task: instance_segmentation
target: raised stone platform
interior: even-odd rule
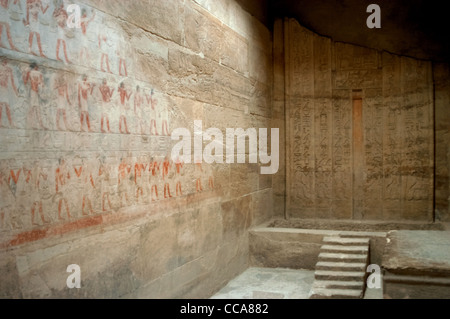
[[[450,298],[450,231],[393,231],[388,233],[387,239],[387,243],[383,257],[382,266],[384,273],[383,279],[384,285],[384,297],[397,299],[406,298]]]

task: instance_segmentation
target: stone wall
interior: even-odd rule
[[[432,63],[338,42],[317,35],[301,26],[294,20],[286,19],[275,31],[274,43],[281,43],[281,49],[274,51],[276,72],[284,72],[275,76],[275,106],[284,102],[286,121],[286,211],[288,217],[371,220],[413,220],[432,221],[434,217],[433,206],[434,162],[434,116]]]
[[[186,297],[208,297],[248,266],[248,228],[269,219],[273,215],[272,176],[261,176],[258,164],[215,165],[196,165],[171,160],[170,154],[173,144],[169,136],[175,127],[194,131],[194,120],[203,120],[203,128],[270,128],[272,123],[272,47],[270,31],[233,0],[107,1],[76,1],[82,12],[80,28],[67,28],[67,3],[59,1],[23,1],[5,1],[0,9],[1,43],[0,54],[1,96],[0,160],[1,170],[0,297],[40,298],[45,297],[144,297],[161,298]],[[67,265],[78,264],[81,268],[82,289],[71,289],[66,287]]]
[[[450,146],[450,72],[448,64],[440,63],[436,63],[434,66],[435,97],[436,152],[436,162],[435,185],[435,207],[437,220],[449,222],[450,218],[450,207],[449,203],[450,197]]]

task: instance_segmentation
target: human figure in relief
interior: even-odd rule
[[[110,189],[112,180],[111,167],[111,166],[107,164],[105,159],[103,158],[100,163],[98,174],[98,176],[100,179],[101,189],[102,207],[102,211],[104,212],[108,211],[106,204],[108,204],[109,211],[113,210],[112,209],[112,205],[110,197]]]
[[[10,173],[9,164],[7,160],[0,160],[0,193],[1,197],[0,204],[0,230],[11,230],[13,227],[11,221],[11,211],[14,204],[15,198],[14,194],[13,194],[9,185],[9,179]]]
[[[41,0],[26,0],[26,19],[23,20],[24,25],[30,28],[29,39],[29,52],[34,55],[38,55],[32,50],[33,44],[33,40],[35,36],[38,47],[40,56],[46,58],[46,56],[43,52],[42,48],[41,37],[38,31],[39,29],[39,13],[45,14],[49,7],[48,3],[45,9]]]
[[[128,162],[126,158],[122,158],[124,159],[121,159],[121,163],[119,164],[118,173],[118,188],[120,200],[120,204],[123,208],[129,205],[129,199],[128,195],[129,187],[129,179],[132,167]]]
[[[109,117],[108,116],[108,112],[110,112],[111,104],[112,97],[115,90],[111,88],[108,84],[106,79],[103,79],[102,85],[99,88],[101,94],[102,100],[102,105],[101,126],[101,131],[102,133],[106,133],[104,126],[104,125],[106,121],[107,130],[110,134],[111,133]]]
[[[87,28],[89,25],[94,19],[96,15],[95,11],[92,8],[92,14],[90,18],[87,17],[87,13],[85,9],[83,9],[82,12],[81,19],[80,17],[80,22],[81,30],[83,35],[87,35]]]
[[[135,116],[137,120],[137,124],[140,130],[141,135],[145,135],[145,122],[142,115],[143,114],[143,110],[144,98],[142,94],[139,86],[137,86],[136,89],[134,96],[134,110]]]
[[[164,197],[165,199],[169,198],[173,198],[172,197],[170,190],[170,185],[168,180],[169,178],[169,172],[172,165],[172,164],[167,157],[166,157],[163,162],[162,177],[164,185]]]
[[[126,60],[124,56],[126,53],[126,49],[125,45],[123,41],[118,41],[116,52],[119,62],[119,75],[127,77],[128,76],[127,65]]]
[[[23,75],[23,81],[25,85],[30,84],[30,99],[29,97],[30,105],[30,109],[28,115],[32,123],[32,129],[40,129],[48,130],[44,125],[41,115],[40,105],[41,97],[40,99],[41,89],[45,85],[43,75],[39,70],[39,66],[35,63],[30,64],[30,70]],[[40,125],[36,127],[36,121]]]
[[[196,181],[196,192],[202,192],[203,190],[202,182],[203,172],[202,163],[195,163],[195,169],[197,178]]]
[[[112,74],[110,67],[109,60],[109,56],[105,49],[104,49],[108,44],[108,39],[106,35],[104,34],[99,34],[98,37],[98,46],[101,53],[100,67],[102,72],[107,72]],[[104,64],[106,64],[106,69],[105,71]]]
[[[12,69],[8,65],[6,59],[1,59],[0,62],[0,128],[3,127],[2,122],[3,109],[5,110],[7,118],[9,122],[10,127],[15,127],[11,117],[10,98],[11,92],[9,84],[11,84],[12,90],[17,97],[18,95],[18,90],[15,84],[14,77]]]
[[[121,114],[119,121],[119,129],[120,133],[125,134],[130,134],[127,123],[127,118],[126,114],[130,107],[129,106],[129,101],[131,97],[132,93],[132,92],[128,90],[125,86],[124,82],[121,82],[118,89]],[[125,129],[125,131],[123,131],[123,130],[123,125]]]
[[[55,0],[55,9],[53,13],[53,17],[55,20],[57,25],[58,31],[57,30],[58,36],[56,48],[56,56],[57,60],[63,62],[59,55],[60,51],[60,47],[62,46],[65,60],[67,63],[71,63],[68,57],[67,48],[67,44],[65,38],[66,37],[65,33],[67,25],[68,18],[68,14],[64,7],[64,3],[62,3],[58,6]]]
[[[65,73],[60,73],[56,75],[54,84],[54,88],[57,92],[57,103],[56,122],[56,126],[58,130],[62,131],[67,130],[71,130],[67,120],[67,106],[72,106],[70,99],[69,87]],[[64,129],[62,128],[61,123],[61,116],[64,124]]]
[[[83,75],[82,80],[78,85],[78,102],[80,110],[80,119],[81,129],[83,132],[85,131],[83,125],[84,121],[86,121],[87,128],[89,132],[93,132],[90,122],[89,113],[88,106],[89,108],[88,99],[92,95],[95,84],[88,82],[88,77],[85,75]]]
[[[87,66],[90,59],[89,48],[88,50],[89,42],[89,41],[87,37],[87,29],[89,25],[94,19],[96,15],[94,10],[92,10],[92,14],[90,18],[87,15],[86,9],[82,9],[82,14],[80,20],[82,39],[81,38],[82,45],[81,49],[79,53],[79,61],[84,64],[83,65]]]
[[[145,93],[147,103],[150,107],[150,134],[158,136],[158,131],[156,121],[157,115],[156,117],[157,107],[158,102],[154,97],[154,91],[152,88],[150,95],[146,94]]]
[[[58,219],[63,220],[62,214],[63,204],[65,208],[68,220],[69,219],[70,221],[71,217],[68,202],[65,196],[69,190],[69,181],[71,178],[71,176],[65,161],[62,157],[59,161],[59,164],[55,171],[55,178],[56,194],[59,199],[58,204]]]
[[[26,172],[26,183],[29,183],[31,192],[28,196],[32,197],[31,216],[31,222],[34,227],[40,224],[36,220],[36,215],[39,215],[41,223],[44,224],[49,223],[45,218],[43,207],[43,201],[41,197],[41,189],[45,187],[47,182],[49,178],[48,174],[43,170],[38,162],[35,162],[32,168]]]
[[[11,50],[18,51],[13,42],[11,34],[11,28],[9,23],[8,22],[0,21],[0,47],[6,49],[7,47],[3,44],[2,40],[3,34],[3,30],[7,31],[6,32],[6,36]],[[1,6],[6,12],[9,8],[10,0],[1,0],[0,3]],[[17,4],[19,0],[14,0],[14,4]]]
[[[82,216],[86,216],[90,214],[94,214],[93,205],[92,206],[91,196],[96,188],[95,181],[93,175],[93,170],[90,162],[86,163],[83,159],[83,163],[81,175],[82,181],[84,185],[83,189],[82,208]]]
[[[151,202],[159,200],[158,189],[158,178],[160,170],[160,164],[156,159],[152,159],[149,166],[150,177],[150,181],[149,181],[151,186],[150,193]]]
[[[134,180],[136,187],[136,202],[138,202],[140,197],[142,199],[144,196],[144,178],[148,163],[146,164],[144,158],[140,158],[135,164],[134,169],[134,175],[135,179]]]
[[[176,196],[181,196],[183,195],[182,188],[181,179],[182,175],[182,171],[184,163],[178,157],[176,161],[175,160],[175,165],[176,171],[175,176],[176,192]]]
[[[169,123],[168,117],[169,119],[168,109],[166,103],[160,103],[159,106],[158,118],[160,119],[161,127],[161,131],[163,136],[170,136],[169,131],[169,126],[168,121]]]
[[[24,177],[23,169],[21,164],[16,160],[10,159],[12,160],[8,160],[7,184],[10,190],[13,197],[11,202],[12,206],[10,211],[8,211],[9,215],[8,218],[11,224],[15,228],[20,228],[23,226],[21,221],[19,217],[21,216],[25,209],[25,208],[21,199],[23,199],[23,192],[25,184]]]

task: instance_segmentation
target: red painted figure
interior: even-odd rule
[[[180,178],[181,178],[181,171],[183,167],[183,162],[178,159],[177,159],[175,163],[176,171],[176,196],[181,196],[183,195],[182,190],[182,186]]]
[[[81,131],[85,131],[83,127],[84,119],[86,120],[87,127],[89,132],[94,132],[91,128],[89,117],[88,102],[89,95],[92,95],[95,84],[92,84],[87,81],[87,77],[88,76],[84,75],[81,82],[79,83],[78,88],[78,101],[80,109],[80,117]]]
[[[70,106],[72,105],[70,101],[69,95],[68,84],[64,73],[61,73],[56,76],[54,84],[54,89],[57,90],[57,106],[56,121],[56,125],[58,130],[63,131],[63,130],[60,124],[61,116],[65,126],[64,130],[68,130],[69,126],[67,120],[67,105]]]
[[[81,40],[82,43],[80,52],[79,53],[79,60],[80,62],[84,62],[83,65],[88,65],[88,62],[90,58],[90,56],[88,48],[89,44],[89,40],[87,38],[87,29],[90,23],[94,20],[95,16],[95,12],[93,9],[91,18],[87,18],[87,14],[85,9],[83,9],[80,21],[80,24],[83,37]]]
[[[127,77],[128,76],[127,67],[126,61],[124,57],[124,54],[126,54],[125,46],[124,46],[123,42],[118,42],[118,46],[116,52],[117,55],[119,60],[119,75]]]
[[[107,53],[101,49],[105,45],[103,44],[107,44],[107,36],[103,34],[99,34],[98,37],[98,43],[99,49],[101,52],[101,59],[100,64],[101,70],[102,72],[106,72],[106,70],[104,68],[104,62],[106,62],[106,63],[107,72],[112,74],[111,69],[110,71],[109,58],[108,53]]]
[[[109,133],[111,133],[110,124],[108,114],[110,107],[111,100],[114,92],[114,91],[115,90],[108,86],[106,78],[105,80],[104,78],[102,84],[99,88],[102,98],[102,105],[101,126],[101,131],[102,133],[106,133],[105,129],[104,128],[104,122],[106,121],[107,128]]]
[[[35,197],[31,209],[31,219],[32,225],[39,225],[36,221],[36,212],[38,212],[40,218],[43,224],[47,223],[44,216],[43,207],[43,203],[41,198],[39,192],[41,188],[41,180],[45,183],[48,179],[48,175],[43,172],[39,165],[36,162],[34,166],[31,171],[27,171],[26,182],[28,183],[32,183],[35,189],[34,188]]]
[[[55,175],[56,194],[58,194],[60,198],[58,204],[58,216],[59,220],[63,220],[62,215],[61,217],[62,207],[63,203],[64,203],[68,219],[72,218],[71,217],[67,199],[64,197],[64,193],[68,185],[68,181],[71,177],[71,176],[66,166],[64,159],[61,159],[58,167],[56,168]]]
[[[160,199],[159,198],[158,193],[157,180],[154,180],[158,178],[158,173],[160,170],[160,165],[158,161],[154,160],[153,159],[149,166],[149,172],[151,172],[150,179],[151,179],[150,183],[152,183],[151,188],[150,194],[151,198],[151,201],[155,201],[155,199],[153,195],[156,195],[156,200]]]
[[[41,57],[46,57],[42,49],[42,45],[39,32],[36,30],[39,30],[39,13],[45,14],[49,7],[49,5],[44,8],[41,0],[27,0],[26,3],[27,11],[26,16],[26,20],[23,20],[24,25],[30,27],[29,42],[29,52],[32,54],[37,56],[37,54],[33,52],[32,48],[34,36],[36,36],[37,43],[39,51]]]
[[[168,181],[169,170],[172,165],[172,164],[167,157],[166,157],[163,163],[162,178],[163,176],[164,186],[164,198],[172,198],[172,196],[170,190],[170,185]]]
[[[3,27],[6,31],[6,35],[10,46],[11,51],[12,50],[18,51],[18,49],[14,46],[11,35],[11,30],[10,25],[9,23],[0,21],[0,47],[2,48],[6,48],[3,44],[2,40],[3,32]],[[8,0],[1,0],[0,3],[1,7],[2,7],[6,10],[8,10],[10,1]],[[17,4],[19,0],[14,0],[14,4]]]
[[[128,129],[127,122],[126,113],[129,108],[129,104],[128,103],[133,92],[129,92],[125,87],[125,86],[124,82],[121,82],[119,88],[118,87],[118,92],[120,95],[120,103],[122,114],[120,117],[119,124],[119,129],[120,133],[124,134],[123,130],[122,129],[122,124],[124,125],[126,134],[130,134],[129,130]]]
[[[120,204],[123,206],[127,206],[129,203],[128,193],[128,189],[129,177],[132,169],[131,165],[127,163],[126,159],[123,159],[119,165],[118,172],[118,184],[120,200]],[[126,204],[122,205],[123,201],[124,198],[125,199],[125,203]]]
[[[9,99],[10,95],[9,84],[10,81],[11,86],[16,96],[18,96],[18,90],[15,84],[13,73],[12,69],[7,65],[6,59],[2,59],[0,66],[0,129],[2,126],[2,115],[4,108],[10,125],[12,128],[14,125],[12,120]]]
[[[89,19],[87,16],[86,10],[84,9],[83,8],[81,17],[80,22],[82,33],[84,35],[88,34],[87,33],[87,28],[92,21],[94,20],[95,16],[96,15],[94,10],[92,10],[92,15]]]
[[[15,199],[15,195],[11,191],[8,180],[10,172],[9,171],[9,166],[7,160],[0,160],[0,193],[1,197],[0,206],[0,228],[3,229],[12,228],[10,214],[11,209],[10,207]]]
[[[64,3],[61,3],[61,5],[55,9],[53,13],[53,17],[56,21],[58,30],[58,36],[56,48],[56,56],[57,60],[63,62],[63,60],[59,57],[60,47],[62,46],[63,48],[64,56],[67,63],[71,63],[68,57],[67,48],[67,44],[64,38],[65,38],[65,29],[67,25],[68,16],[67,12],[64,8]]]
[[[143,188],[143,176],[148,164],[144,164],[142,161],[138,161],[140,162],[135,163],[134,172],[136,188],[136,201],[140,200],[139,199],[139,196],[143,197],[144,193]]]
[[[109,207],[109,210],[112,210],[112,206],[109,194],[109,190],[111,181],[110,166],[106,164],[104,160],[102,160],[100,164],[98,175],[101,179],[101,185],[102,207],[102,211],[105,212],[107,211],[105,203],[107,203]]]
[[[200,163],[195,163],[196,170],[197,170],[199,175],[200,175],[196,180],[196,191],[198,192],[202,192],[203,190],[202,183],[201,179],[203,174],[202,164]]]
[[[82,215],[85,216],[89,215],[89,213],[94,214],[94,212],[92,204],[90,197],[94,190],[96,188],[94,179],[91,170],[89,169],[89,165],[85,165],[84,162],[82,167],[81,178],[83,179],[84,187],[84,192],[82,202]],[[88,210],[88,212],[86,212],[86,207]]]
[[[23,76],[23,81],[26,86],[30,82],[30,109],[28,115],[32,121],[33,128],[37,128],[35,125],[36,120],[39,124],[40,128],[47,130],[43,123],[40,110],[40,88],[44,85],[44,81],[43,76],[38,67],[36,63],[32,63],[30,66],[30,70]]]

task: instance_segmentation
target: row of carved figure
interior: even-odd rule
[[[0,127],[5,126],[12,128],[17,127],[13,115],[14,111],[23,112],[24,108],[28,110],[25,117],[25,128],[44,130],[49,129],[50,119],[44,118],[43,113],[50,117],[49,113],[54,113],[54,129],[61,131],[84,131],[95,132],[92,113],[98,114],[98,131],[105,133],[113,133],[110,122],[110,115],[116,115],[111,121],[118,122],[118,132],[122,134],[130,134],[130,115],[135,125],[135,134],[144,134],[169,136],[169,116],[167,103],[152,89],[142,88],[138,85],[133,89],[127,81],[123,81],[116,85],[109,84],[106,78],[97,83],[89,79],[87,75],[83,75],[77,80],[73,74],[60,71],[44,74],[36,63],[32,63],[28,68],[10,65],[4,57],[0,64]]]
[[[188,166],[180,161],[174,162],[168,159],[152,159],[145,156],[139,158],[123,158],[119,161],[100,159],[60,159],[49,167],[49,161],[37,161],[30,165],[26,164],[18,166],[14,160],[0,160],[0,190],[1,194],[0,209],[1,229],[8,229],[23,228],[23,224],[34,226],[91,215],[97,212],[110,212],[122,207],[130,207],[182,196],[187,192],[201,192],[214,189],[214,181],[211,168],[197,164]],[[187,185],[190,179],[196,185]],[[193,179],[188,178],[193,175]]]
[[[1,0],[0,5],[0,47],[10,50],[34,55],[39,57],[53,59],[64,63],[95,67],[104,72],[113,73],[111,65],[115,63],[119,76],[128,76],[127,61],[131,54],[124,36],[120,35],[117,31],[107,27],[101,16],[93,10],[88,14],[86,7],[81,10],[79,28],[68,28],[69,16],[66,8],[70,3],[60,0],[54,0],[50,3],[40,0]],[[117,62],[111,58],[111,54],[117,56]],[[92,30],[88,32],[88,27],[93,24]],[[94,52],[99,55],[94,59],[93,53]]]

